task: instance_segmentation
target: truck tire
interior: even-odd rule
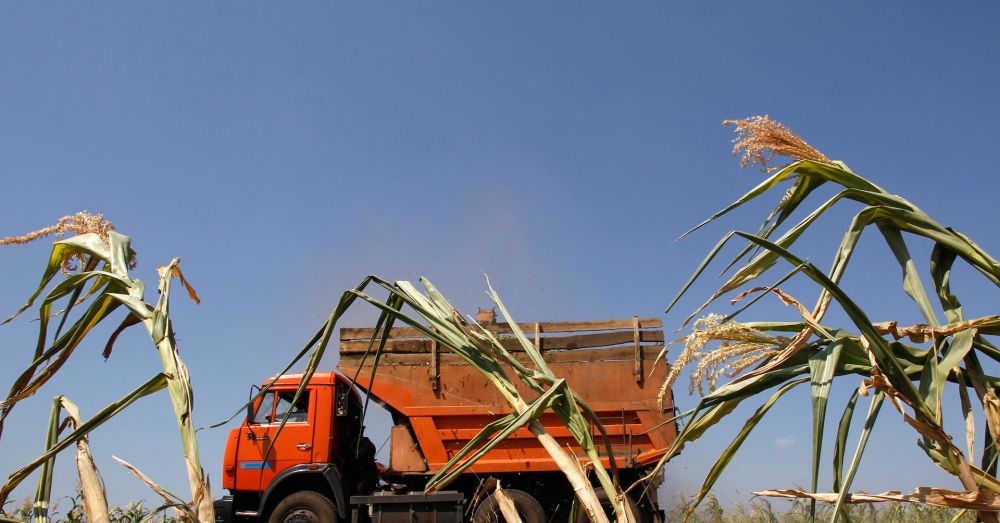
[[[267,523],[336,523],[338,519],[336,505],[328,498],[316,491],[299,491],[291,494],[280,501],[271,512]]]
[[[540,503],[532,496],[524,491],[513,489],[503,489],[513,502],[523,523],[546,523],[545,512]],[[505,520],[499,508],[495,494],[491,495],[478,505],[471,523],[503,523]]]

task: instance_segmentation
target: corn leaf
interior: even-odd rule
[[[811,389],[811,398],[813,418],[813,430],[811,490],[815,492],[818,487],[819,466],[828,400],[834,375],[843,347],[843,343],[835,342],[829,346],[810,357],[809,362]],[[810,517],[815,518],[815,503],[810,503]]]
[[[77,451],[76,461],[83,507],[88,520],[95,523],[109,521],[108,508],[104,485],[101,480],[89,448],[89,436],[83,436],[76,441]],[[66,411],[67,416],[64,425],[74,428],[79,427],[83,422],[78,407],[64,395],[57,398],[62,409]]]
[[[839,422],[832,466],[833,476],[833,488],[834,492],[841,492],[841,487],[842,475],[847,439],[854,411],[859,395],[857,389],[855,389],[846,406]]]
[[[110,404],[100,411],[87,421],[79,425],[69,434],[48,448],[44,453],[10,475],[7,481],[0,489],[0,507],[4,504],[12,490],[18,486],[28,475],[59,452],[88,434],[94,429],[106,422],[139,399],[163,389],[167,386],[167,375],[159,373],[152,378],[119,400]]]
[[[32,509],[32,515],[37,523],[48,523],[48,513],[55,460],[54,454],[43,462],[37,484],[34,502]],[[50,417],[45,442],[45,451],[49,450],[57,443],[59,434],[59,425],[61,408],[57,397],[50,410]]]
[[[872,401],[853,457],[849,466],[842,486],[838,493],[835,503],[835,507],[831,521],[835,523],[837,517],[841,510],[841,506],[846,498],[856,473],[873,427],[884,399],[884,394],[881,392],[876,392],[872,398]]]
[[[794,387],[809,380],[804,378],[789,382],[779,388],[746,422],[737,435],[712,466],[704,481],[694,502],[688,512],[686,517],[690,517],[699,504],[709,492],[719,477],[734,457],[745,440],[778,399]]]
[[[111,457],[128,470],[128,471],[139,479],[164,500],[164,504],[157,511],[162,510],[167,507],[173,508],[179,512],[187,521],[198,521],[197,514],[181,499],[176,495],[165,489],[139,470],[134,466],[116,456]]]

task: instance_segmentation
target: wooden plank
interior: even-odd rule
[[[612,332],[553,337],[543,337],[541,345],[543,350],[561,350],[609,346],[632,342],[634,336],[631,329],[627,332]],[[639,339],[643,342],[664,342],[663,331],[655,331],[640,331]]]
[[[634,362],[635,382],[641,384],[643,380],[642,367],[642,355],[641,336],[639,328],[639,321],[637,316],[633,316],[633,323],[632,328],[633,332],[634,352]]]
[[[540,322],[539,324],[542,331],[546,333],[569,332],[584,332],[623,329],[631,329],[632,319],[625,319],[623,320],[607,320],[572,322]],[[664,327],[660,318],[640,318],[640,329],[651,329]],[[495,327],[499,328],[509,329],[507,331],[496,331],[499,332],[509,332],[510,327],[505,323],[498,323]],[[530,330],[531,324],[517,323],[524,330]]]
[[[345,327],[340,329],[340,340],[370,340],[374,329],[370,327],[359,328],[349,327]],[[390,330],[390,338],[421,338],[426,336],[423,332],[411,327],[395,327]]]
[[[604,347],[634,342],[636,334],[630,328],[630,331],[617,331],[565,336],[540,337],[540,349],[544,351],[552,351]],[[386,341],[384,353],[431,353],[432,340],[425,338],[423,339],[390,339]],[[368,350],[369,345],[367,341],[342,341],[340,345],[340,354],[363,353]],[[657,330],[638,332],[639,342],[664,342],[664,332]],[[521,352],[522,348],[518,341],[512,337],[499,340],[507,349],[513,352]]]
[[[571,332],[586,332],[625,329],[631,330],[633,319],[624,320],[608,320],[577,322],[541,322],[537,324],[542,332],[548,333]],[[370,340],[374,329],[369,327],[363,328],[345,327],[340,330],[340,339],[345,341],[350,340]],[[420,331],[411,327],[397,327],[390,330],[390,338],[420,338],[426,336]],[[662,320],[658,318],[639,318],[640,329],[658,329],[663,327]],[[491,325],[483,325],[492,332],[504,334],[509,334],[513,332],[509,324],[505,323],[499,323]],[[517,323],[524,332],[530,332],[534,330],[535,323]]]
[[[391,439],[390,452],[390,469],[395,472],[425,472],[427,469],[426,463],[410,433],[409,429],[403,425],[394,425],[391,429],[390,435]]]
[[[610,361],[632,361],[634,357],[634,348],[632,344],[615,347],[582,351],[555,351],[543,353],[545,361],[552,363]],[[429,366],[429,362],[426,354],[402,353],[385,353],[381,358],[379,366]],[[355,370],[362,359],[362,354],[342,354],[340,366],[349,370]],[[465,365],[465,360],[455,354],[448,352],[444,352],[439,355],[439,365]],[[648,345],[644,347],[642,357],[644,362],[652,362],[662,349],[662,345]],[[515,358],[524,363],[531,363],[526,353],[514,353]],[[364,367],[371,367],[372,358],[367,358]],[[662,368],[669,368],[669,366],[661,363]]]
[[[444,441],[468,441],[481,432],[481,428],[453,429],[446,429],[438,428],[439,438]],[[605,424],[605,429],[608,435],[612,437],[616,436],[620,438],[636,432],[640,432],[646,427],[639,423],[624,425],[619,423],[614,425]],[[555,438],[569,438],[574,436],[566,426],[554,425],[545,427],[547,432]],[[526,428],[521,428],[513,433],[508,437],[516,439],[533,439],[537,437]],[[591,433],[599,443],[601,434],[594,426]]]
[[[440,354],[437,340],[432,340],[431,355],[431,380],[432,390],[436,392],[440,390],[440,373],[439,369],[440,361]]]
[[[387,341],[383,350],[383,354],[398,353],[429,354],[433,352],[433,346],[437,341],[426,339],[391,339]],[[342,355],[353,354],[364,354],[368,349],[368,341],[343,341],[340,345],[340,352]],[[502,342],[510,351],[520,351],[520,345],[514,340],[502,340]]]

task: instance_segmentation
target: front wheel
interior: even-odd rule
[[[324,495],[314,491],[299,491],[291,494],[279,502],[270,515],[267,523],[332,523],[338,520],[335,504]]]

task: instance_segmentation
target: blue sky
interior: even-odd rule
[[[400,280],[427,275],[465,312],[486,304],[484,271],[519,319],[540,321],[658,315],[712,244],[730,228],[754,228],[771,202],[764,202],[678,243],[673,238],[756,183],[761,173],[738,168],[722,120],[766,113],[785,123],[821,150],[969,235],[990,252],[1000,251],[995,229],[1000,106],[996,4],[870,3],[644,3],[364,4],[217,3],[9,5],[0,6],[0,217],[0,236],[33,230],[80,209],[103,213],[132,238],[141,260],[136,274],[150,285],[156,266],[180,255],[185,272],[205,301],[198,306],[177,298],[173,310],[180,346],[195,383],[198,424],[220,421],[245,399],[250,386],[281,367],[325,318],[341,292],[369,272]],[[141,331],[124,336],[111,360],[101,360],[102,332],[75,354],[67,369],[9,419],[0,446],[0,476],[39,453],[50,397],[65,392],[90,414],[158,371],[159,362]],[[113,502],[152,496],[109,458],[120,455],[177,492],[186,492],[180,448],[166,395],[147,399],[92,435],[92,445]],[[808,484],[810,416],[804,388],[778,405],[717,486],[723,500],[744,501],[751,490]],[[908,429],[884,413],[855,486],[871,491],[927,485],[958,488],[958,482],[931,466]],[[867,238],[844,285],[874,318],[915,321],[919,316],[899,292],[900,276],[884,246]],[[669,465],[664,494],[695,491],[712,461],[750,412],[740,411]],[[0,310],[13,312],[34,289],[49,243],[0,250]],[[30,357],[34,324],[23,321],[0,329],[0,385],[11,382]],[[826,267],[853,210],[829,216],[800,249]],[[970,316],[994,313],[995,292],[969,271],[958,271],[955,284]],[[201,432],[202,459],[218,491],[224,430]],[[707,279],[664,320],[673,329],[713,288]],[[68,495],[75,481],[66,459],[61,460],[57,496]],[[792,312],[767,304],[749,317],[792,318]],[[855,382],[835,384],[836,412]],[[810,302],[815,289],[793,282],[788,288]],[[374,316],[359,309],[348,322],[362,326]],[[681,385],[675,391],[683,407],[695,404]]]

